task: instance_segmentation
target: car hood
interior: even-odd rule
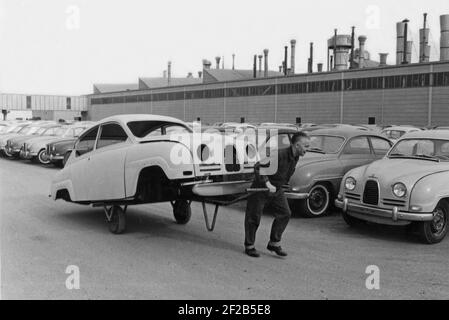
[[[54,141],[58,139],[60,137],[50,136],[39,136],[26,140],[27,145],[28,144],[42,143],[46,144]]]
[[[0,136],[0,145],[6,145],[7,141],[7,140],[18,137],[22,136],[22,134],[15,133],[13,134],[9,134]]]
[[[373,177],[384,183],[394,183],[401,182],[410,187],[419,180],[429,175],[440,172],[449,171],[449,162],[435,162],[422,160],[406,159],[390,159],[386,158],[372,163],[364,167],[364,171],[362,173],[365,178]]]
[[[23,135],[8,139],[9,140],[10,140],[13,145],[20,145],[24,143],[24,142],[35,138],[40,136],[26,135]]]
[[[60,137],[48,143],[54,144],[65,143],[63,144],[68,143],[72,143],[76,142],[77,138],[60,138]]]

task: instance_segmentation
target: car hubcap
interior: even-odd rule
[[[309,208],[313,214],[320,214],[324,212],[327,207],[328,203],[328,196],[326,191],[321,187],[314,188],[311,193],[308,200]]]
[[[48,164],[49,162],[48,156],[47,155],[45,151],[44,151],[39,154],[39,158],[40,162],[44,164]]]
[[[437,208],[435,212],[434,213],[435,215],[433,220],[431,226],[432,233],[436,235],[440,235],[444,232],[447,222],[447,216],[442,208]]]

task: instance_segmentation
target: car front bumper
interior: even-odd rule
[[[348,214],[357,218],[361,218],[370,221],[374,219],[372,218],[376,218],[379,220],[373,222],[391,221],[392,223],[398,222],[421,222],[432,221],[434,217],[433,213],[422,213],[404,212],[395,207],[390,210],[358,204],[352,203],[347,199],[340,200],[338,198],[335,202],[335,207],[342,209],[343,212]]]
[[[6,150],[9,154],[14,155],[19,155],[21,151],[21,149],[19,148],[15,148],[7,146],[6,145],[5,152]]]
[[[309,198],[309,194],[307,193],[300,193],[289,190],[285,191],[285,193],[286,199],[295,200],[305,200]]]
[[[63,157],[65,156],[59,155],[50,154],[49,159],[52,162],[61,161],[65,158]]]
[[[28,159],[32,159],[32,158],[37,156],[37,152],[28,151],[24,151],[23,149],[21,150],[20,151],[20,158],[30,160]]]

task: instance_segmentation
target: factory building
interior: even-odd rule
[[[211,68],[212,62],[203,59],[203,69],[195,79],[190,75],[182,81],[171,78],[171,62],[168,67],[169,74],[159,79],[152,78],[152,85],[143,85],[146,81],[139,79],[138,89],[96,93],[88,96],[88,117],[95,121],[111,115],[129,113],[147,113],[171,116],[188,121],[200,120],[205,123],[245,121],[254,123],[267,122],[359,123],[426,125],[449,125],[449,15],[440,16],[441,32],[440,61],[430,62],[429,30],[426,23],[428,15],[424,15],[424,27],[420,31],[419,63],[412,63],[412,43],[409,39],[408,20],[397,23],[397,48],[395,65],[387,65],[388,53],[379,53],[379,61],[374,61],[371,54],[364,48],[368,39],[364,36],[355,37],[354,28],[351,35],[334,34],[328,41],[328,53],[327,70],[323,72],[323,64],[318,64],[315,72],[313,68],[313,43],[311,43],[308,73],[295,74],[295,60],[296,40],[291,41],[291,61],[288,69],[287,47],[285,47],[285,59],[278,72],[268,70],[268,50],[264,50],[263,55],[254,56],[253,70],[234,70],[234,55],[232,69],[220,68],[220,57],[216,57],[216,68]]]
[[[0,93],[0,108],[2,111],[2,120],[21,118],[23,119],[32,118],[38,118],[44,120],[53,120],[57,121],[62,120],[79,120],[87,117],[87,110],[88,98],[84,96],[64,96],[42,95],[8,94],[6,93]]]

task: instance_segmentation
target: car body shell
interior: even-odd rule
[[[134,136],[127,124],[133,121],[157,121],[187,127],[184,122],[175,118],[151,115],[122,115],[103,119],[93,129],[112,123],[120,125],[128,137],[126,141],[98,149],[96,147],[100,133],[97,138],[93,151],[79,156],[75,150],[71,153],[64,169],[58,172],[52,181],[51,194],[53,199],[60,198],[59,192],[68,192],[71,202],[90,203],[120,201],[132,201],[136,199],[137,187],[143,170],[155,168],[161,171],[169,183],[183,186],[195,196],[205,196],[222,195],[242,193],[250,184],[248,180],[226,183],[222,181],[232,177],[238,177],[253,174],[255,164],[248,161],[238,166],[231,167],[224,163],[194,162],[194,148],[183,141],[171,136],[162,136],[138,138]],[[186,138],[203,147],[208,142],[198,141],[203,136],[187,133],[180,138]],[[172,155],[183,153],[187,161],[174,161]],[[226,146],[234,142],[223,135],[216,139],[225,139]],[[238,159],[244,158],[240,151],[236,150]],[[80,140],[83,135],[75,142],[75,148]]]
[[[420,128],[415,127],[411,126],[393,126],[385,129],[381,131],[381,134],[388,138],[391,141],[395,143],[396,142],[403,136],[406,134],[414,132],[422,131],[422,129]],[[391,132],[396,132],[400,135],[399,137],[395,137],[391,135]]]
[[[291,199],[306,199],[314,185],[318,183],[324,183],[328,185],[332,194],[337,195],[341,181],[346,172],[356,167],[364,165],[372,162],[383,157],[385,153],[375,154],[370,140],[370,154],[345,154],[346,146],[354,139],[363,137],[380,139],[391,145],[389,140],[377,133],[344,127],[345,128],[322,129],[311,132],[309,136],[327,136],[340,137],[345,141],[337,152],[328,154],[324,154],[309,152],[302,158],[298,162],[295,172],[291,178],[289,184],[289,191],[286,196]]]
[[[442,161],[438,162],[421,159],[387,157],[373,163],[352,170],[347,173],[342,181],[339,193],[339,198],[336,202],[337,206],[345,210],[348,214],[363,220],[392,225],[406,225],[418,221],[430,221],[434,218],[432,213],[440,200],[449,198],[449,161]],[[449,131],[442,131],[433,130],[413,132],[403,137],[399,141],[410,139],[436,139],[449,141]],[[378,205],[368,205],[364,203],[365,187],[368,180],[378,184],[379,200]],[[406,185],[407,193],[405,197],[399,199],[393,192],[393,186],[398,183]],[[356,179],[356,188],[352,191],[348,191],[345,187],[345,180],[350,177]]]

